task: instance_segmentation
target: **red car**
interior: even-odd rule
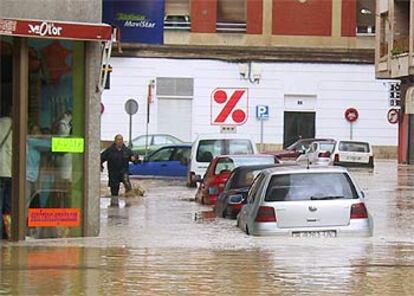
[[[279,163],[278,159],[274,155],[256,154],[245,155],[224,155],[215,157],[210,163],[198,189],[195,198],[196,201],[203,204],[214,205],[219,195],[224,190],[224,186],[230,175],[233,169],[242,165],[248,165],[271,164]]]
[[[334,139],[326,138],[304,138],[306,139],[301,139],[295,142],[283,150],[275,152],[267,152],[268,154],[272,154],[276,156],[278,159],[283,160],[295,160],[308,149],[311,143],[315,141],[335,141]]]

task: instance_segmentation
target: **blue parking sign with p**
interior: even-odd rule
[[[256,108],[256,115],[257,119],[261,120],[270,118],[269,117],[269,106],[265,105],[257,105]]]

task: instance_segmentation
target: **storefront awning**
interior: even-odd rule
[[[111,41],[113,28],[109,25],[100,23],[90,23],[68,22],[45,20],[11,19],[6,19],[0,18],[0,35],[5,35],[17,37],[40,38],[65,39],[73,40],[94,41]]]

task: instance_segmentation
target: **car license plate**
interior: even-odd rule
[[[305,231],[303,232],[292,232],[292,237],[336,237],[336,231]]]
[[[347,156],[346,159],[346,161],[355,162],[360,162],[362,159],[362,157],[358,156]]]

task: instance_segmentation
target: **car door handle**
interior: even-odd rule
[[[162,164],[161,167],[167,167],[167,164]]]

